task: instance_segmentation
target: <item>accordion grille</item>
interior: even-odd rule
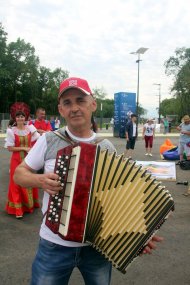
[[[98,166],[98,170],[94,172],[93,182],[92,180],[91,199],[89,209],[85,238],[86,241],[89,242],[107,258],[115,267],[124,273],[127,266],[139,253],[153,234],[160,226],[172,208],[174,204],[170,194],[163,186],[148,174],[146,174],[146,170],[132,162],[123,158],[122,155],[117,157],[115,153],[108,153],[108,151],[103,151],[99,150],[96,160]]]

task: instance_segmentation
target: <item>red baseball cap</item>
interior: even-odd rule
[[[58,100],[62,95],[63,93],[69,89],[74,88],[81,90],[84,94],[93,96],[90,88],[87,81],[84,79],[79,78],[75,77],[71,77],[66,79],[60,84],[59,94],[58,95]]]

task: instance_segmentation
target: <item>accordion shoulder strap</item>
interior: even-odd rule
[[[72,145],[76,144],[75,143],[69,136],[65,131],[65,134],[61,133],[58,131],[54,131],[54,134],[58,136],[60,138],[64,140]]]

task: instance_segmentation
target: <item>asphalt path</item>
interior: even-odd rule
[[[164,224],[158,233],[164,237],[164,241],[159,245],[156,251],[151,255],[145,255],[137,258],[128,269],[125,275],[113,268],[112,279],[112,285],[179,285],[190,284],[190,197],[186,197],[182,195],[187,189],[187,186],[181,185],[176,185],[176,181],[164,181],[163,183],[171,193],[175,201],[175,211]],[[38,234],[42,216],[40,209],[35,210],[34,214],[25,214],[23,220],[18,220],[14,217],[7,214],[4,209],[6,201],[9,178],[9,164],[10,154],[7,150],[3,148],[4,138],[0,138],[0,189],[1,193],[0,206],[0,284],[5,285],[25,285],[29,284],[31,267],[32,261],[35,255],[39,237]],[[159,147],[163,142],[166,137],[157,137],[154,142],[153,154],[152,158],[145,156],[144,143],[140,138],[137,142],[134,157],[135,160],[160,160]],[[73,273],[69,283],[71,285],[80,285],[84,284],[80,273],[77,268]],[[110,137],[110,139],[116,147],[118,153],[122,153],[125,148],[125,139],[116,138]],[[190,171],[183,171],[176,165],[177,177],[177,181],[184,181],[189,179],[190,184]],[[178,138],[173,136],[171,139],[174,144],[177,144]],[[42,197],[42,190],[39,195]]]

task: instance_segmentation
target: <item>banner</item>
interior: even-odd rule
[[[131,114],[136,112],[136,93],[123,92],[119,92],[114,94],[114,137],[118,137],[125,138],[125,129],[126,123],[130,118]]]
[[[167,180],[176,181],[176,169],[175,162],[166,162],[148,161],[137,161],[135,162],[139,165],[141,165],[146,168],[148,173],[149,173],[156,178],[160,180]]]

